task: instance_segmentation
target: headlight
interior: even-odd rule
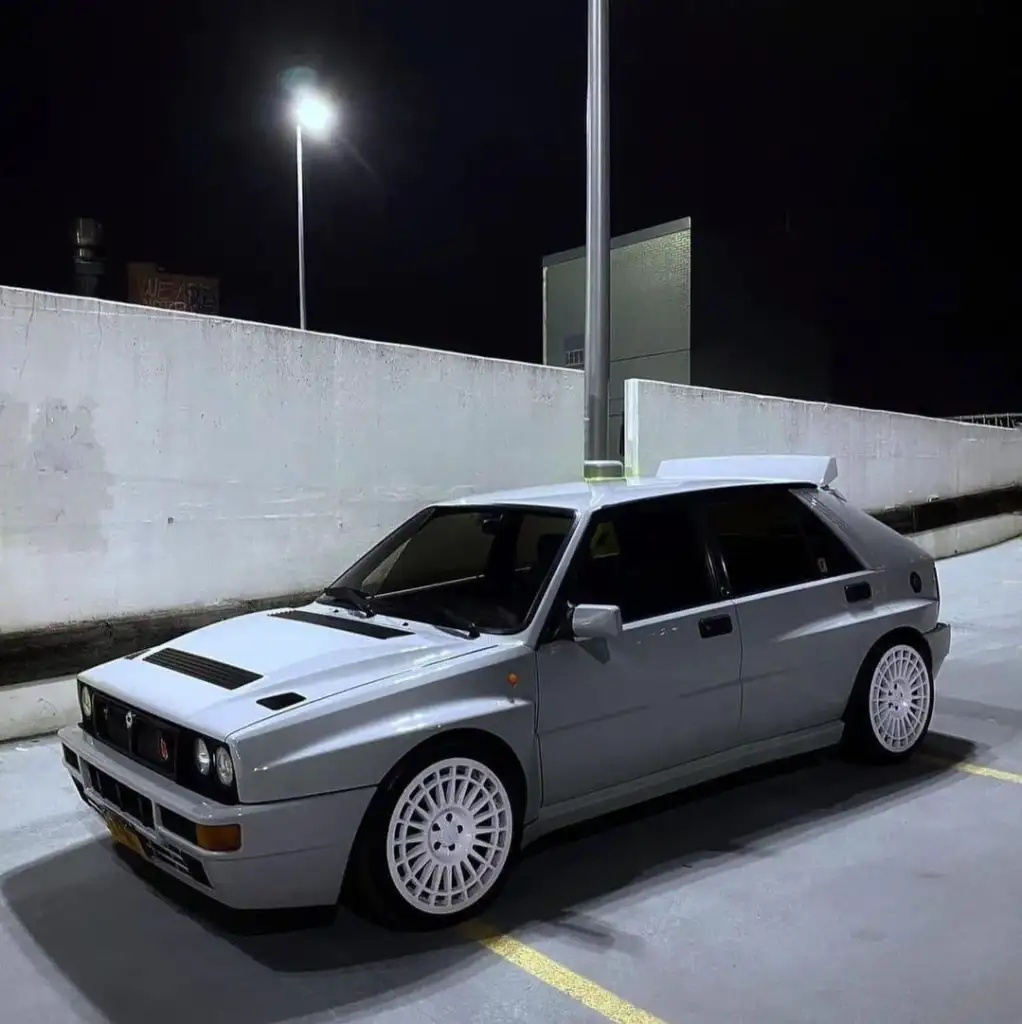
[[[212,761],[207,744],[202,738],[196,740],[194,749],[195,763],[197,769],[202,776],[208,776],[210,772]]]
[[[80,689],[80,703],[83,716],[87,719],[91,719],[93,711],[93,704],[91,691],[87,686],[83,685]]]
[[[217,748],[215,755],[215,765],[217,777],[219,781],[223,786],[227,787],[231,786],[234,780],[234,769],[230,753],[226,747],[221,746]]]

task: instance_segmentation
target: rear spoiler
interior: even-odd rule
[[[730,456],[684,458],[663,460],[656,471],[656,478],[693,481],[727,480],[786,483],[791,484],[803,483],[821,487],[828,487],[838,477],[837,460],[832,456],[798,455],[736,455]]]

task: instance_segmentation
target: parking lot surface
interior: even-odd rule
[[[1022,973],[1016,964],[1022,940],[1022,627],[1022,544],[1014,543],[940,563],[945,617],[955,628],[951,655],[938,679],[938,700],[926,756],[898,769],[855,768],[827,754],[761,770],[552,837],[524,858],[500,902],[476,929],[409,938],[380,931],[344,914],[328,928],[299,929],[279,920],[226,919],[175,887],[142,879],[111,849],[101,825],[75,796],[52,739],[0,747],[0,1021],[151,1024],[207,1019],[222,1024],[280,1024],[342,1020],[393,1022],[682,1022],[1016,1024],[1022,1020]]]

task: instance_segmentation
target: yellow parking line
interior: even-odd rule
[[[661,1019],[630,1003],[594,982],[572,971],[539,951],[478,919],[466,922],[459,927],[462,934],[539,980],[600,1014],[605,1018],[618,1024],[666,1024]],[[1022,774],[927,753],[920,755],[925,759],[964,773],[1009,783],[1022,785]]]
[[[924,758],[932,762],[943,765],[964,773],[1009,783],[1022,785],[1022,773],[1018,773],[971,763],[954,761],[953,759],[932,754],[924,754]]]
[[[600,1014],[616,1024],[666,1024],[662,1020],[631,1004],[594,982],[572,971],[528,945],[478,920],[471,920],[461,926],[462,933],[532,976]]]
[[[1022,774],[994,768],[968,763],[958,763],[954,767],[961,772],[1005,782],[1016,784],[1022,784]]]

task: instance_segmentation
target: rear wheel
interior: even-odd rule
[[[498,895],[518,847],[518,817],[514,794],[515,788],[496,758],[487,751],[454,747],[447,750],[434,749],[407,761],[379,791],[359,837],[353,865],[354,903],[377,921],[390,927],[424,929],[450,926],[478,913]]]
[[[882,645],[871,653],[861,667],[854,689],[846,725],[846,744],[852,753],[870,760],[885,762],[900,761],[910,756],[925,739],[933,715],[934,687],[929,659],[921,643],[905,638]]]

